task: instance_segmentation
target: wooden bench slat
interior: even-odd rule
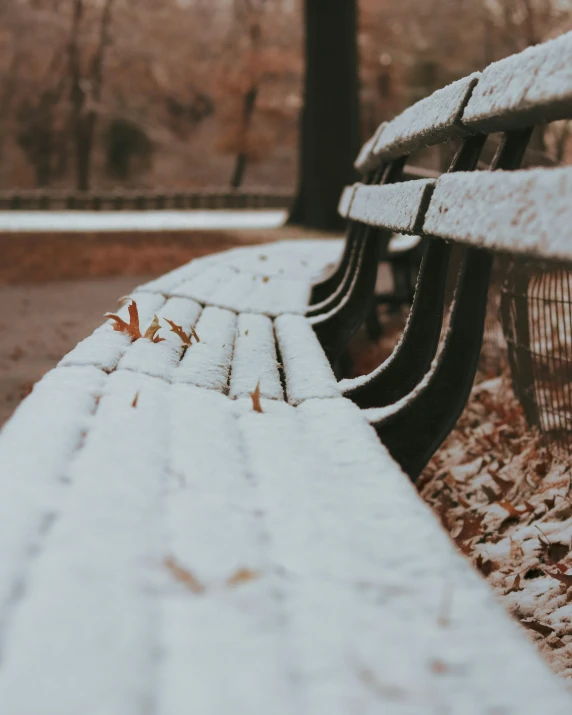
[[[284,398],[278,367],[274,334],[272,321],[268,316],[243,313],[238,316],[237,331],[231,373],[229,396],[234,399],[242,397],[247,398],[255,389],[259,382],[261,396],[270,399],[283,400]]]
[[[380,163],[373,153],[378,138],[385,128],[387,122],[382,122],[378,127],[370,139],[365,143],[360,151],[356,160],[354,166],[359,173],[365,174],[375,169]]]
[[[369,186],[361,184],[355,185],[353,199],[349,208],[348,218],[373,226],[377,226],[401,233],[418,233],[420,229],[429,198],[435,184],[435,180],[427,179],[422,179],[401,183]]]
[[[186,281],[190,281],[193,277],[201,275],[205,269],[219,263],[217,254],[196,258],[186,264],[166,273],[159,277],[141,285],[136,288],[134,292],[148,292],[161,293],[167,295],[177,286]]]
[[[438,181],[426,217],[423,229],[425,233],[511,253],[534,255],[540,258],[572,260],[571,236],[572,216],[572,167],[508,172],[478,172],[445,174]]]
[[[121,370],[107,378],[106,386],[84,446],[63,474],[74,486],[56,503],[62,513],[47,536],[37,541],[38,553],[11,621],[10,635],[0,673],[0,701],[9,712],[67,715],[74,713],[113,712],[136,715],[153,690],[157,639],[151,624],[157,617],[151,594],[159,585],[163,553],[160,505],[165,486],[160,475],[166,475],[168,422],[165,394],[168,383]],[[36,689],[24,685],[26,671],[35,673]],[[130,406],[136,392],[141,394],[136,409]]]
[[[130,338],[122,332],[114,331],[110,322],[108,321],[79,343],[60,361],[59,366],[94,366],[107,371],[115,369],[119,361],[131,344]],[[120,317],[129,322],[128,307],[132,299],[136,301],[138,309],[140,326],[148,326],[153,319],[154,314],[158,312],[165,303],[165,299],[162,294],[146,293],[133,293],[116,313]]]
[[[196,326],[196,331],[200,340],[189,347],[173,374],[173,380],[223,392],[227,389],[236,332],[237,317],[235,313],[216,307],[209,306],[204,309]]]
[[[107,378],[105,373],[95,367],[68,367],[51,370],[35,385],[32,392],[20,405],[0,433],[0,623],[6,623],[17,586],[23,582],[42,538],[42,532],[61,508],[68,486],[65,480],[66,470],[76,449],[81,445],[83,438],[91,423],[97,400]]]
[[[137,340],[129,346],[118,365],[118,369],[125,369],[170,380],[173,370],[177,369],[184,346],[179,336],[175,334],[165,322],[166,318],[181,326],[186,333],[190,333],[190,326],[195,326],[202,311],[201,305],[191,299],[181,298],[169,298],[157,313],[162,328],[156,335],[164,340],[157,344],[145,339]],[[142,333],[146,327],[142,324]]]
[[[394,119],[387,123],[379,135],[373,149],[373,154],[378,163],[387,161],[408,155],[419,149],[456,138],[466,136],[470,133],[460,122],[463,110],[480,76],[475,73],[438,90],[428,97],[411,106]]]
[[[323,350],[308,320],[302,316],[288,315],[281,315],[274,322],[285,377],[287,397],[290,404],[297,405],[308,399],[339,397],[340,393],[335,376]]]
[[[29,574],[17,576],[25,583],[12,616],[0,671],[0,699],[7,711],[65,715],[107,711],[138,715],[142,702],[154,702],[157,713],[185,713],[189,704],[204,714],[298,712],[302,701],[308,711],[345,715],[351,707],[373,712],[384,706],[398,712],[438,711],[486,713],[568,715],[569,695],[497,604],[488,586],[456,551],[434,516],[384,449],[356,406],[344,399],[310,400],[297,408],[277,401],[264,401],[262,415],[253,411],[250,400],[232,401],[217,393],[120,370],[109,377],[84,445],[64,473],[71,485],[61,515],[41,542]],[[132,394],[140,393],[137,408],[131,408]]]
[[[531,126],[538,122],[547,122],[572,116],[572,31],[549,42],[531,47],[522,52],[492,64],[484,72],[462,115],[462,122],[472,130],[487,132],[504,131],[513,128]]]
[[[206,269],[195,274],[191,279],[183,281],[169,291],[170,296],[175,296],[191,298],[202,304],[209,302],[212,295],[220,288],[224,286],[235,278],[239,274],[236,270],[223,264],[215,264],[209,265]]]

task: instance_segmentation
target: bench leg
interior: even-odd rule
[[[388,233],[368,228],[359,248],[357,264],[353,273],[346,293],[338,305],[331,311],[325,314],[309,318],[316,334],[331,364],[335,364],[352,336],[365,320],[368,314],[374,295],[377,273],[378,242],[381,234],[384,241],[389,239]]]

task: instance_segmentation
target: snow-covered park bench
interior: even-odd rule
[[[411,484],[460,413],[475,375],[493,250],[572,260],[572,168],[518,171],[534,123],[572,116],[572,34],[507,59],[435,93],[379,129],[357,159],[365,180],[345,191],[339,209],[350,220],[347,243],[305,241],[242,249],[196,261],[135,290],[119,313],[74,349],[38,383],[0,434],[0,712],[10,715],[244,715],[384,713],[406,714],[569,715],[572,701],[449,538]],[[408,326],[394,355],[371,376],[337,383],[331,366],[366,313],[374,287],[376,244],[392,232],[429,237]],[[436,180],[398,181],[406,157],[418,147],[461,139],[450,172]],[[451,241],[466,245],[448,331],[437,356]],[[505,136],[490,171],[473,171],[487,134],[499,131]],[[318,278],[342,250],[338,268]]]

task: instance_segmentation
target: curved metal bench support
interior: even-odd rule
[[[395,409],[388,408],[388,413],[373,423],[381,440],[410,477],[415,481],[431,457],[454,426],[463,410],[471,390],[478,365],[486,312],[488,289],[493,257],[486,250],[469,247],[466,251],[458,276],[454,302],[451,312],[449,329],[442,350],[431,370],[417,388],[395,405]],[[519,167],[531,134],[531,129],[512,131],[506,134],[491,169],[514,169]]]
[[[344,391],[345,396],[351,399],[361,408],[378,407],[392,404],[406,395],[417,385],[429,369],[438,345],[441,329],[450,253],[450,248],[442,239],[435,239],[430,242],[422,262],[412,306],[402,338],[390,357],[370,375],[367,382],[361,381]],[[486,135],[478,135],[465,139],[450,167],[449,172],[474,170],[486,139]]]
[[[377,275],[377,260],[380,240],[389,240],[390,233],[366,226],[365,235],[359,247],[357,264],[346,294],[341,302],[330,313],[310,318],[310,322],[331,364],[335,364],[351,337],[363,323],[368,313],[374,294]]]
[[[308,317],[320,315],[328,313],[341,303],[353,284],[354,273],[357,269],[361,253],[361,245],[366,239],[367,229],[361,224],[354,223],[351,227],[340,262],[332,275],[313,287],[310,306],[307,312]],[[375,172],[366,183],[372,185],[379,183],[384,184],[397,182],[401,178],[403,167],[408,157],[401,158]]]
[[[442,324],[443,309],[450,254],[450,245],[442,240],[434,240],[429,244],[421,265],[414,299],[402,338],[389,358],[369,376],[366,382],[360,381],[354,386],[344,389],[344,395],[352,400],[361,408],[379,407],[393,404],[415,387],[429,369],[437,348]]]

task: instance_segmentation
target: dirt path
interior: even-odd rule
[[[6,421],[22,398],[45,372],[55,366],[61,357],[103,322],[103,313],[116,308],[115,299],[126,294],[136,285],[148,280],[147,276],[121,276],[108,278],[86,278],[79,280],[58,281],[36,284],[10,285],[0,285],[0,304],[2,308],[0,319],[0,425]]]

